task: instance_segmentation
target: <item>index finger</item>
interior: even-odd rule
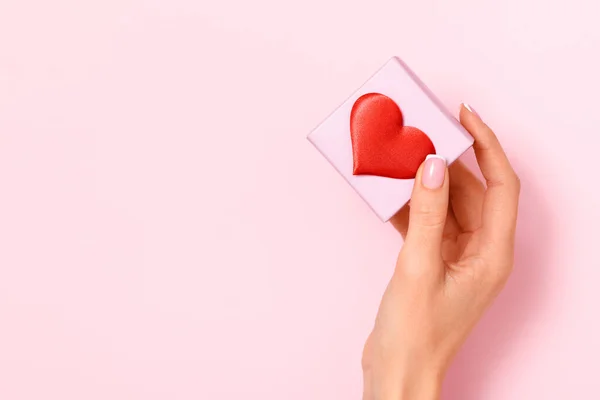
[[[460,111],[460,122],[474,138],[475,142],[473,146],[479,166],[486,181],[487,187],[483,203],[481,227],[484,240],[497,246],[508,246],[512,251],[516,226],[520,188],[520,182],[494,132],[482,121],[480,117],[467,106],[463,104]]]

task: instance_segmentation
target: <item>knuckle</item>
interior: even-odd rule
[[[514,172],[513,180],[515,188],[518,194],[521,190],[521,180],[519,176],[515,173]]]
[[[487,257],[478,257],[470,261],[473,270],[478,272],[475,280],[478,281],[481,286],[481,290],[491,298],[495,298],[502,291],[510,277],[514,266],[514,262],[504,259],[506,260],[500,261],[500,260],[491,262]]]
[[[488,125],[484,123],[477,132],[478,136],[475,141],[474,146],[475,149],[487,152],[491,151],[499,145],[499,142],[494,132]]]
[[[413,211],[415,219],[419,226],[428,227],[438,227],[445,224],[446,214],[446,210],[441,210],[433,205],[426,205],[420,205],[417,207],[413,207]]]
[[[496,281],[502,285],[507,281],[511,274],[513,269],[513,264],[511,263],[507,263],[503,265],[498,267],[496,273]]]
[[[482,130],[486,136],[488,147],[489,148],[495,147],[499,145],[499,141],[495,133],[492,128],[488,125],[484,123],[483,129]]]
[[[512,272],[513,268],[513,263],[504,263],[490,266],[488,276],[488,281],[494,290],[499,292],[504,287],[510,276]]]
[[[518,175],[513,171],[511,171],[504,174],[496,179],[488,179],[486,182],[487,187],[490,188],[497,187],[501,187],[506,190],[511,190],[515,192],[519,193],[521,189],[521,181]]]

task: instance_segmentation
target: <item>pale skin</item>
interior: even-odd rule
[[[494,133],[469,106],[461,105],[460,122],[475,139],[474,148],[479,167],[485,179],[485,185],[459,161],[449,167],[437,164],[437,171],[433,171],[434,165],[425,161],[417,174],[410,205],[403,209],[390,221],[404,238],[404,244],[399,255],[394,273],[383,296],[373,329],[365,345],[363,356],[364,400],[438,400],[444,376],[454,356],[485,311],[502,289],[513,268],[514,247],[520,182]],[[439,178],[432,184],[431,176],[436,174]]]

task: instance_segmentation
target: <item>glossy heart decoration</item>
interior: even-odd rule
[[[423,132],[417,128],[404,126],[402,112],[398,105],[390,98],[382,94],[376,93],[369,93],[360,97],[354,104],[351,112],[350,123],[354,167],[353,171],[354,175],[372,175],[400,179],[414,179],[418,169],[428,154],[435,154],[436,150],[430,138]]]

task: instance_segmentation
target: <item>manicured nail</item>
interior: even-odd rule
[[[421,181],[424,186],[429,189],[438,189],[443,185],[445,177],[446,167],[446,161],[442,156],[432,154],[427,156],[422,173]]]
[[[480,117],[478,113],[468,104],[467,103],[463,103],[463,106],[470,112],[478,117]]]

